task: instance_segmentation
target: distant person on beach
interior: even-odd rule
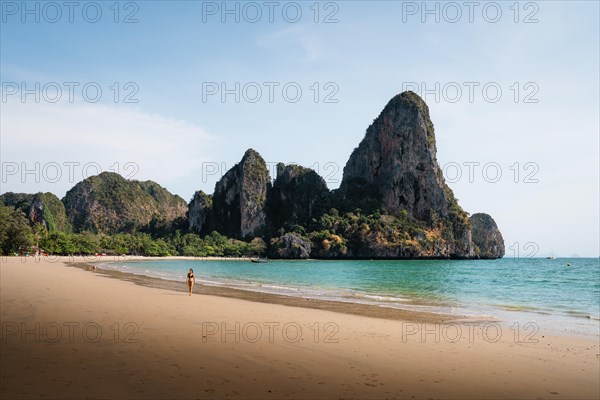
[[[187,281],[189,292],[189,296],[193,295],[192,294],[192,290],[193,286],[195,283],[195,278],[194,274],[193,269],[189,269],[189,271],[187,274]]]

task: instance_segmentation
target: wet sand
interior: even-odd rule
[[[492,320],[491,318],[472,318],[472,317],[422,312],[356,303],[337,301],[327,301],[316,299],[289,296],[217,286],[203,285],[200,280],[194,287],[194,293],[207,295],[241,299],[255,302],[277,304],[289,306],[325,310],[348,314],[358,315],[370,317],[424,323],[437,323],[465,321],[478,322],[476,321],[486,322]],[[98,268],[91,271],[92,264],[85,262],[71,262],[66,264],[108,277],[128,281],[143,286],[171,290],[181,292],[187,292],[187,287],[180,282],[169,281],[156,278],[118,271],[109,270]]]

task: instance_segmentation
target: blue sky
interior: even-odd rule
[[[527,255],[526,243],[533,242],[542,254],[594,256],[599,255],[599,2],[477,2],[472,11],[462,2],[273,2],[273,22],[266,2],[227,2],[227,8],[240,11],[223,17],[223,2],[175,1],[120,2],[116,16],[114,2],[76,2],[71,23],[64,2],[27,2],[31,14],[23,14],[22,2],[2,1],[0,37],[2,192],[50,191],[61,196],[87,173],[112,169],[137,179],[152,179],[188,200],[197,189],[212,193],[216,179],[240,159],[247,147],[258,150],[269,164],[294,162],[317,169],[333,189],[338,186],[344,164],[370,124],[393,95],[415,85],[429,105],[437,136],[438,158],[459,201],[468,212],[489,212],[495,219],[505,236],[507,255]],[[221,99],[221,87],[235,91],[238,82],[239,103],[232,92]],[[39,103],[33,94],[23,96],[22,88],[35,90],[38,84]],[[72,102],[64,82],[75,82]],[[81,91],[85,84],[93,90],[86,99]],[[61,91],[61,99],[53,103],[56,84]],[[292,101],[298,87],[303,92],[296,103]],[[103,92],[93,103],[96,86]],[[206,90],[217,87],[220,93],[211,95]],[[252,23],[257,8],[263,15]],[[102,11],[94,24],[96,7]],[[138,22],[123,23],[127,16]],[[475,174],[469,179],[469,164]],[[257,100],[257,86],[263,95]],[[25,167],[35,172],[23,174]]]

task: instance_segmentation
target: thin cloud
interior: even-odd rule
[[[307,62],[315,62],[323,56],[324,52],[321,44],[322,42],[316,33],[312,32],[301,26],[291,26],[262,36],[257,39],[257,45],[271,50],[280,51],[287,51],[291,49],[300,50],[302,59]]]
[[[6,102],[2,104],[2,118],[0,126],[2,137],[2,162],[24,163],[30,169],[38,162],[42,164],[53,162],[62,165],[66,162],[93,163],[100,165],[103,171],[116,169],[115,162],[121,169],[127,163],[135,163],[139,168],[133,179],[152,179],[164,185],[181,178],[200,167],[203,161],[209,161],[214,138],[200,127],[186,121],[174,119],[157,114],[149,114],[140,109],[96,104],[36,103]],[[19,174],[3,179],[2,191],[12,191],[35,192],[41,189],[30,175],[23,181]],[[45,190],[60,194],[69,189],[72,184],[65,178]],[[75,168],[76,182],[83,177],[83,173]]]

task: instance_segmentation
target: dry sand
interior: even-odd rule
[[[484,321],[475,326],[460,323],[456,325],[432,324],[432,318],[425,318],[423,326],[413,314],[409,322],[396,319],[375,318],[325,310],[200,294],[188,297],[184,282],[180,291],[148,287],[68,266],[64,262],[8,257],[0,265],[0,297],[2,330],[0,364],[0,398],[5,399],[82,399],[86,398],[193,399],[218,398],[291,399],[405,399],[453,398],[503,399],[507,398],[596,399],[600,397],[600,352],[598,338],[556,337],[538,331],[533,337],[538,343],[522,343],[527,333],[522,330],[519,343],[515,341],[514,331],[502,327],[502,337],[495,342],[497,324],[488,322],[487,336],[483,335]],[[426,326],[431,333],[420,335]],[[453,342],[459,331],[461,338]]]

